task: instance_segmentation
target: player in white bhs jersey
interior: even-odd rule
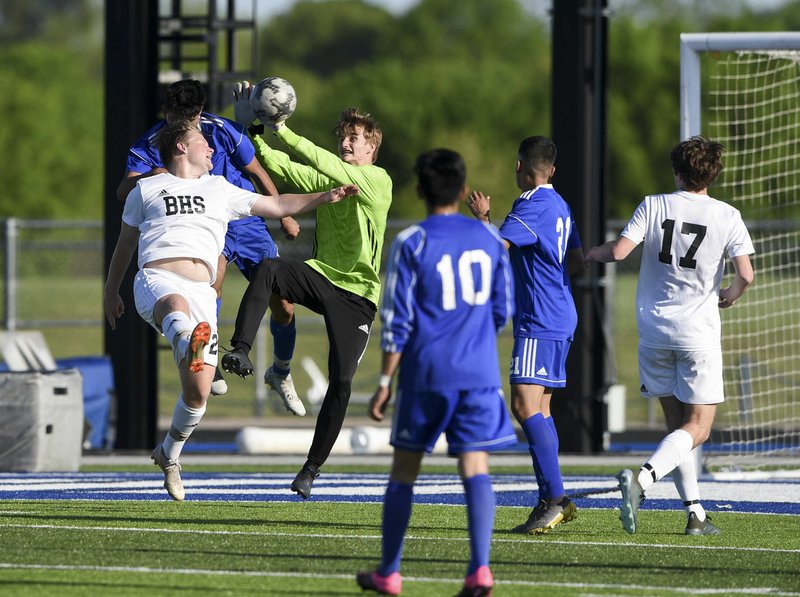
[[[217,362],[216,337],[216,293],[212,286],[216,277],[218,260],[224,244],[228,221],[252,215],[270,218],[279,218],[311,210],[325,203],[332,203],[359,191],[354,185],[346,185],[327,192],[302,195],[263,196],[237,187],[220,176],[209,175],[213,150],[195,124],[187,120],[165,126],[159,136],[159,151],[168,172],[142,179],[126,199],[121,230],[109,268],[104,295],[104,311],[112,330],[126,309],[118,291],[138,243],[138,270],[134,282],[134,295],[139,315],[170,341],[180,376],[182,393],[177,402],[169,432],[151,456],[165,474],[165,487],[173,500],[183,500],[185,494],[180,476],[179,456],[186,441],[204,414]]]
[[[709,196],[708,188],[723,169],[721,144],[696,135],[672,148],[670,159],[677,188],[673,193],[647,196],[638,207],[618,239],[590,249],[586,255],[586,261],[610,262],[622,260],[640,243],[644,242],[637,292],[637,319],[639,334],[639,365],[642,396],[660,398],[669,433],[637,474],[625,468],[618,476],[623,497],[620,518],[626,531],[635,534],[638,524],[638,509],[646,490],[655,482],[671,472],[688,516],[685,534],[696,535],[719,534],[719,529],[711,524],[700,502],[693,450],[708,439],[718,404],[724,401],[723,388],[720,309],[731,307],[753,281],[754,275],[749,255],[754,253],[754,247],[738,210]],[[721,288],[726,257],[731,260],[735,271],[731,286]]]

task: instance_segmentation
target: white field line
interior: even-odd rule
[[[109,572],[157,574],[172,574],[280,578],[301,578],[325,580],[354,580],[354,575],[287,572],[272,572],[228,570],[187,569],[136,567],[96,566],[23,564],[0,562],[0,569],[11,569]],[[800,593],[783,592],[771,587],[723,588],[700,589],[696,587],[684,587],[641,585],[574,583],[539,582],[519,580],[496,580],[495,585],[506,586],[569,588],[580,589],[602,589],[637,590],[646,594],[657,592],[669,592],[693,595],[738,594],[754,595],[759,594],[781,597],[797,597]],[[463,579],[403,576],[404,582],[461,584]]]
[[[233,531],[194,529],[171,529],[140,527],[122,527],[38,524],[32,525],[11,523],[9,524],[0,524],[0,528],[46,529],[110,532],[139,532],[228,536],[250,536],[331,539],[335,540],[348,539],[381,540],[381,535],[356,535],[283,532],[257,531]],[[536,543],[540,546],[548,545],[591,546],[630,548],[640,549],[644,548],[665,549],[747,552],[796,554],[800,554],[800,549],[751,548],[747,547],[692,545],[675,545],[655,543],[621,543],[582,541],[569,541],[549,540],[545,543]],[[430,541],[469,542],[469,537],[442,537],[406,535],[406,540]],[[507,539],[494,537],[493,543],[508,543],[531,544],[528,539]]]
[[[4,478],[0,475],[0,491],[27,493],[41,491],[101,491],[139,495],[164,492],[160,479],[123,479],[111,477],[100,478],[89,476],[76,478],[34,477],[19,478],[15,476]],[[768,496],[770,502],[797,503],[800,499],[800,484],[781,482],[704,482],[699,483],[704,502],[717,502],[716,507],[724,509],[731,503],[744,501],[761,502]],[[293,476],[257,477],[242,475],[199,479],[187,478],[183,480],[185,487],[194,495],[212,495],[221,491],[235,495],[257,494],[261,496],[286,494],[286,488]],[[387,478],[377,476],[361,477],[350,475],[341,477],[335,474],[320,478],[314,488],[316,497],[353,495],[353,488],[358,488],[359,495],[377,497],[384,495]],[[422,476],[415,486],[415,495],[464,494],[460,479],[426,478]],[[607,499],[607,492],[616,488],[617,482],[614,478],[581,480],[565,478],[567,492],[596,489],[601,493],[583,496],[584,500]],[[536,484],[531,480],[509,482],[501,478],[492,483],[495,493],[536,492]],[[679,499],[675,486],[668,478],[648,489],[648,496],[651,500],[662,499]]]

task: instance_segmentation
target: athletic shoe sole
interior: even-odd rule
[[[643,498],[642,492],[638,482],[634,477],[633,472],[629,469],[623,469],[616,477],[619,482],[619,487],[622,493],[622,504],[620,510],[620,519],[626,532],[630,534],[635,534],[638,526],[638,511],[640,503]]]
[[[189,347],[190,355],[189,370],[194,373],[201,372],[204,368],[204,350],[210,341],[211,333],[210,325],[206,322],[199,322],[191,334]]]

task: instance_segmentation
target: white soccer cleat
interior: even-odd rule
[[[211,390],[210,391],[211,395],[216,396],[224,395],[228,390],[228,385],[221,372],[221,368],[217,366],[215,373],[211,386]]]
[[[282,377],[275,373],[270,366],[264,376],[264,382],[268,385],[278,394],[287,410],[297,416],[305,416],[306,410],[295,389],[291,375],[290,373],[286,377]]]
[[[164,486],[170,496],[174,501],[184,501],[185,493],[180,474],[181,466],[178,460],[168,460],[163,450],[163,446],[158,446],[152,453],[151,458],[154,462],[164,473]]]
[[[640,504],[644,499],[644,493],[638,481],[638,479],[630,469],[624,469],[618,473],[616,477],[619,482],[619,487],[622,493],[622,504],[620,510],[620,519],[626,532],[633,534],[637,532],[638,516],[638,511]]]

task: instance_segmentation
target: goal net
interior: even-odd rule
[[[718,410],[711,440],[705,444],[703,454],[707,465],[741,468],[800,463],[800,33],[687,34],[681,35],[681,122],[683,138],[700,133],[724,144],[724,171],[712,189],[712,195],[740,209],[752,236],[756,252],[752,259],[756,276],[755,283],[733,309],[722,311],[724,368],[726,402]]]

